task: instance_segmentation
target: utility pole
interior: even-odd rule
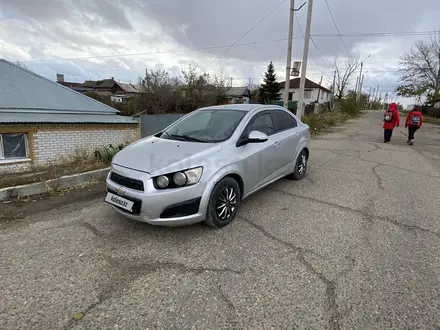
[[[358,91],[359,77],[356,78],[356,84],[355,89],[356,99],[357,97]]]
[[[373,88],[372,97],[370,103],[370,108],[372,108],[373,102],[374,102],[376,101],[375,96],[375,92],[376,88]]]
[[[386,104],[388,97],[388,93],[385,94],[384,103],[384,110],[386,110]]]
[[[319,98],[321,89],[320,87],[318,90],[317,101],[318,104],[319,102]],[[321,88],[323,77],[322,75],[320,79],[319,85]]]
[[[301,74],[300,83],[299,94],[300,92],[297,108],[297,116],[300,120],[303,114],[304,94],[305,84],[307,65],[308,54],[309,50],[309,46],[311,27],[312,16],[313,4],[313,0],[308,0],[308,4],[307,19],[304,41],[303,57]]]
[[[336,75],[336,71],[335,69],[334,74],[332,86],[332,92],[331,105],[331,109],[334,109],[334,104],[335,94],[336,90],[335,92]]]
[[[232,87],[233,81],[233,77],[230,77],[230,87]]]
[[[359,78],[358,76],[359,81],[359,85],[357,90],[356,93],[357,91],[357,96],[356,100],[358,100],[360,99],[361,91],[361,85],[360,85],[362,77],[363,62],[368,58],[372,56],[370,55],[368,55],[368,56],[364,58],[361,62],[360,69]]]
[[[293,35],[294,17],[294,0],[290,0],[290,6],[289,23],[288,38],[287,57],[286,64],[285,83],[283,95],[283,104],[284,108],[288,109],[288,100],[290,85],[290,75],[291,69],[292,51]]]
[[[359,77],[358,76],[359,81],[358,90],[356,91],[357,95],[356,99],[359,100],[360,96],[361,89],[360,85],[362,73],[363,66],[363,62],[361,62]]]

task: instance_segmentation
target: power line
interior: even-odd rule
[[[214,62],[224,54],[235,45],[252,31],[267,18],[274,12],[283,4],[288,0],[283,0],[272,10],[261,19],[252,27],[244,34],[239,38],[232,44],[222,52],[216,57],[207,64],[202,70],[203,71],[211,64]]]
[[[167,50],[163,51],[147,52],[134,53],[122,54],[102,55],[78,57],[62,58],[55,58],[20,61],[23,63],[48,62],[59,61],[68,61],[81,60],[94,59],[117,58],[123,57],[144,56],[152,55],[169,54],[183,52],[198,51],[247,46],[280,42],[286,41],[288,38],[280,38],[271,40],[257,41],[245,43],[237,43],[230,45],[223,45],[194,48]],[[365,33],[343,34],[312,34],[311,37],[315,38],[331,38],[338,37],[351,38],[374,37],[409,36],[429,36],[437,31],[419,31],[417,32],[405,32],[383,33]],[[303,39],[303,37],[295,37],[292,39]]]
[[[319,68],[317,69],[323,72],[320,73],[322,73],[328,77],[331,81],[331,77],[328,74],[324,72],[317,63],[312,53],[310,51],[310,55],[312,59],[312,60],[317,68]],[[295,11],[295,16],[297,24],[303,37],[304,37],[304,32],[299,21],[298,17],[296,12]]]
[[[350,52],[349,51],[342,37],[338,27],[332,13],[329,5],[327,0],[325,0],[325,2],[329,12],[334,24],[337,31],[344,46],[350,58],[351,58]]]

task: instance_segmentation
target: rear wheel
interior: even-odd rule
[[[212,227],[224,227],[233,221],[238,210],[241,200],[241,192],[238,183],[232,177],[225,177],[215,185],[209,200],[207,212],[207,217],[205,221],[206,224]]]
[[[305,150],[302,150],[298,157],[296,161],[295,166],[294,172],[291,173],[288,177],[294,180],[300,180],[304,178],[306,173],[308,162],[308,158],[307,154]]]

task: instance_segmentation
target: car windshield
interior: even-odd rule
[[[167,130],[162,132],[160,138],[193,142],[214,143],[225,141],[231,137],[238,125],[245,115],[246,111],[232,110],[199,110],[172,126]]]

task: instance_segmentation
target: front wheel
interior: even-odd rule
[[[307,154],[305,150],[302,150],[298,157],[296,161],[295,166],[294,172],[292,172],[288,177],[294,180],[300,180],[304,178],[306,173],[308,162],[308,158]]]
[[[210,197],[207,210],[207,217],[205,221],[206,224],[212,227],[223,227],[232,222],[236,215],[241,201],[241,192],[238,183],[232,177],[225,177],[215,185]]]

